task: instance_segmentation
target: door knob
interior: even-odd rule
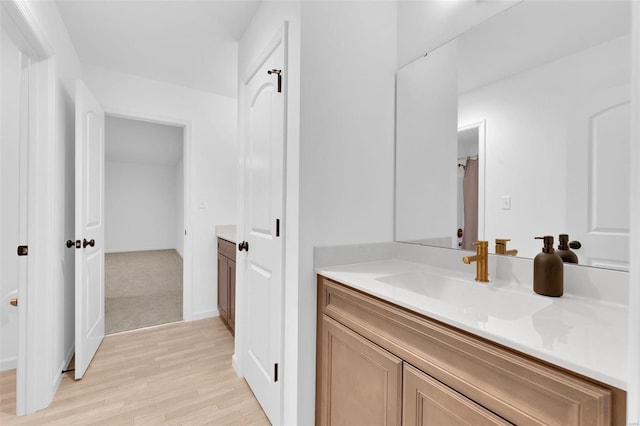
[[[573,241],[569,242],[569,247],[572,249],[577,250],[575,249],[580,249],[582,245],[581,244],[579,241]]]
[[[249,243],[245,241],[243,241],[238,245],[239,251],[243,251],[244,250],[248,251],[249,249]]]
[[[66,243],[66,247],[69,248],[73,247],[75,246],[75,242],[72,240],[67,240]]]
[[[83,244],[82,242],[83,248],[86,248],[87,246],[94,247],[95,245],[95,241],[96,240],[92,239],[89,241],[88,241],[85,239],[83,239]]]
[[[11,301],[9,302],[11,306],[17,307],[18,305],[18,300],[17,298],[13,298],[9,300]]]

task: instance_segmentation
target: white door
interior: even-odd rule
[[[248,246],[243,295],[245,328],[244,375],[246,379],[272,424],[280,424],[282,386],[278,370],[282,371],[281,362],[282,340],[283,258],[282,218],[284,203],[283,187],[284,183],[284,87],[283,80],[284,50],[282,41],[270,54],[248,82],[245,89],[246,113],[246,193],[245,230]]]
[[[104,337],[104,180],[104,111],[81,80],[76,82],[76,145],[75,200],[75,232],[76,236],[75,275],[75,379],[81,379]]]
[[[629,256],[630,134],[630,86],[621,86],[598,92],[581,101],[575,111],[570,130],[567,175],[567,230],[571,240],[580,240],[581,248],[575,251],[581,264],[626,270],[629,268]]]

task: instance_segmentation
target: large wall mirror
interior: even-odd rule
[[[396,193],[396,241],[470,250],[473,240],[489,240],[492,253],[496,239],[509,239],[507,250],[517,250],[517,256],[533,258],[542,248],[535,236],[552,235],[567,234],[582,246],[575,250],[581,265],[628,270],[629,250],[630,55],[630,23],[631,5],[629,1],[523,1],[397,71]]]

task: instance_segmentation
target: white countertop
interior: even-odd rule
[[[510,283],[497,281],[486,284],[474,282],[472,270],[465,273],[436,268],[432,266],[395,259],[317,268],[317,273],[341,283],[429,317],[564,368],[624,390],[627,388],[627,324],[628,314],[626,306],[569,295],[558,298],[541,296]]]
[[[236,243],[236,225],[217,225],[215,231],[216,237],[221,238],[230,242]]]

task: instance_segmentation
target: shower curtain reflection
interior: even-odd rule
[[[474,159],[468,158],[464,169],[463,186],[463,211],[464,219],[462,243],[461,248],[467,250],[473,250],[473,242],[478,240],[478,158]]]

